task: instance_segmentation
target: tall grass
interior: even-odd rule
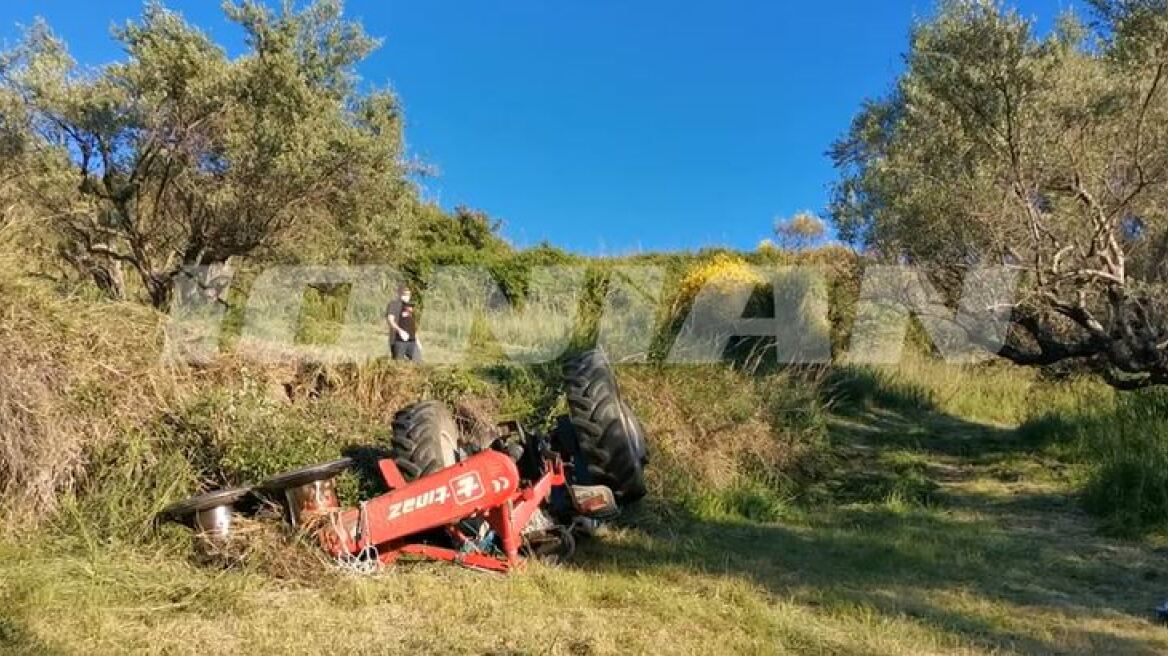
[[[564,409],[557,365],[509,366],[498,365],[422,368],[384,361],[338,365],[304,362],[267,363],[232,353],[196,368],[161,359],[162,316],[140,307],[67,300],[0,279],[1,290],[23,295],[0,315],[0,354],[11,367],[0,381],[0,479],[7,505],[1,510],[5,526],[32,525],[47,518],[67,533],[136,542],[149,539],[152,515],[165,504],[202,489],[256,482],[281,471],[337,458],[347,447],[385,443],[389,417],[398,409],[421,398],[439,398],[471,418],[513,417],[543,428]],[[814,382],[784,374],[752,375],[726,367],[648,365],[623,367],[618,374],[629,388],[629,401],[647,427],[657,459],[651,471],[661,510],[774,519],[789,500],[793,482],[806,475],[826,433]],[[548,336],[537,320],[526,328],[536,339]],[[554,311],[529,299],[531,315]]]
[[[954,366],[915,355],[896,367],[841,367],[829,378],[829,393],[834,401],[851,407],[934,413],[1005,427],[1018,426],[1019,448],[1072,465],[1081,506],[1101,519],[1101,528],[1108,533],[1130,537],[1168,530],[1168,389],[1153,389],[1123,394],[1088,376],[1047,381],[1039,372],[1002,364]]]
[[[1005,426],[1015,425],[1027,417],[1030,411],[1030,397],[1039,388],[1035,372],[999,362],[960,365],[947,363],[924,355],[908,354],[901,363],[893,366],[868,366],[846,365],[836,367],[828,381],[830,394],[837,402],[855,405],[876,405],[888,409],[911,411],[933,411],[964,419]]]
[[[1085,508],[1102,519],[1105,529],[1113,534],[1131,536],[1168,530],[1168,390],[1152,389],[1130,393],[1116,393],[1080,383],[1074,392],[1064,395],[1062,404],[1036,408],[1034,415],[1021,429],[1024,435],[1064,460],[1081,464],[1086,470],[1081,500]]]
[[[52,292],[5,271],[0,273],[0,362],[4,363],[0,383],[0,527],[9,530],[32,524],[55,511],[62,495],[70,493],[88,474],[88,466],[96,450],[118,442],[159,409],[171,405],[182,376],[160,369],[157,356],[160,337],[158,316],[148,309],[128,303],[98,305],[71,298],[58,298]]]
[[[52,515],[64,498],[77,505],[103,497],[123,506],[134,496],[161,500],[207,485],[250,482],[281,470],[334,457],[348,444],[379,440],[393,411],[419,398],[439,398],[477,418],[515,417],[543,427],[563,409],[555,365],[502,366],[503,352],[521,353],[531,344],[554,344],[573,349],[596,337],[604,270],[589,270],[586,285],[573,296],[543,295],[506,289],[514,298],[491,300],[477,282],[462,291],[469,300],[441,315],[423,315],[423,338],[434,336],[433,349],[466,350],[472,357],[467,366],[420,369],[377,360],[355,364],[249,362],[244,354],[229,354],[198,371],[160,361],[161,316],[140,307],[63,298],[8,276],[0,277],[0,291],[7,301],[0,309],[0,356],[9,367],[0,384],[0,483],[5,525],[15,525],[17,509],[29,517]],[[776,518],[800,492],[800,482],[816,478],[832,455],[825,439],[831,402],[935,413],[1005,427],[1023,423],[1022,436],[1053,455],[1091,465],[1084,503],[1116,530],[1142,531],[1168,523],[1168,449],[1163,438],[1168,405],[1156,392],[1118,397],[1094,382],[1046,382],[1035,372],[997,363],[953,366],[912,354],[896,368],[838,367],[824,384],[809,374],[769,368],[750,373],[728,367],[643,365],[622,368],[634,408],[643,418],[658,456],[652,472],[657,497],[696,514]],[[300,307],[298,340],[309,344],[336,341],[348,307],[344,294],[312,290]],[[708,257],[669,261],[665,297],[671,299]],[[370,302],[357,313],[377,341],[380,308]],[[669,336],[669,317],[654,316],[660,335]],[[497,302],[517,302],[521,311],[507,314]],[[579,314],[574,329],[563,320]]]
[[[797,511],[796,503],[807,483],[819,477],[829,456],[827,445],[827,414],[814,381],[786,373],[752,374],[722,366],[688,366],[644,365],[622,369],[622,390],[650,432],[653,465],[648,471],[652,505],[665,516],[677,511],[703,518],[731,518],[774,521]]]
[[[1084,502],[1087,509],[1103,517],[1111,531],[1122,534],[1132,534],[1168,528],[1168,394],[1161,392],[1123,398],[1118,405],[1116,413],[1104,423],[1092,427],[1098,441],[1086,446],[1087,452],[1092,453],[1097,464],[1084,491]]]

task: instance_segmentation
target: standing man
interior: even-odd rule
[[[415,362],[421,362],[421,352],[417,340],[417,327],[415,315],[415,306],[411,301],[411,292],[407,285],[401,285],[398,290],[398,297],[390,301],[386,309],[386,319],[390,334],[390,347],[392,358],[396,360],[407,360]]]

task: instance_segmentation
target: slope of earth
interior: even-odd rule
[[[770,524],[728,516],[641,516],[587,544],[571,566],[535,564],[522,574],[502,577],[425,564],[402,566],[371,577],[331,574],[315,579],[274,577],[269,570],[210,570],[174,558],[171,551],[115,548],[82,531],[75,541],[55,545],[0,544],[0,652],[18,654],[156,653],[161,654],[453,653],[458,654],[775,653],[838,654],[1155,654],[1168,652],[1168,630],[1149,621],[1150,609],[1168,594],[1168,557],[1150,544],[1103,539],[1070,498],[1072,475],[1028,450],[1013,428],[966,421],[934,411],[868,403],[836,408],[830,427],[838,462],[819,501]]]

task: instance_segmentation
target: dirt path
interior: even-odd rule
[[[801,654],[857,656],[1032,654],[1168,654],[1168,629],[1150,622],[1150,609],[1168,594],[1168,556],[1150,543],[1117,541],[1101,536],[1072,498],[1072,473],[1032,452],[1013,429],[967,422],[931,412],[870,410],[835,416],[830,431],[839,458],[817,501],[789,505],[790,516],[762,523],[735,514],[661,515],[582,543],[577,560],[566,566],[531,565],[527,572],[503,578],[433,564],[398,568],[373,577],[340,576],[305,584],[277,580],[256,570],[219,571],[138,548],[69,542],[51,549],[0,543],[0,653],[308,654],[327,643],[333,651],[478,654]]]
[[[872,409],[835,418],[831,433],[847,464],[835,478],[835,492],[858,513],[878,514],[881,502],[906,508],[900,526],[883,525],[886,532],[912,532],[912,527],[934,522],[971,529],[978,538],[940,527],[932,538],[949,545],[937,558],[940,563],[951,557],[952,569],[936,572],[940,579],[977,597],[957,602],[973,615],[996,615],[996,619],[967,635],[986,647],[1026,653],[1168,653],[1168,629],[1152,623],[1152,609],[1168,596],[1168,551],[1146,542],[1116,540],[1100,535],[1096,521],[1079,508],[1074,497],[1073,473],[1065,466],[1036,454],[1013,428],[972,423],[929,412],[899,413]],[[962,623],[957,617],[948,617],[945,624]]]

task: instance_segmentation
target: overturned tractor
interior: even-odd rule
[[[515,422],[503,422],[487,445],[463,438],[449,409],[438,401],[423,401],[396,413],[389,450],[376,462],[378,473],[388,492],[362,501],[354,508],[342,509],[335,490],[335,478],[357,464],[350,458],[282,474],[260,484],[201,494],[165,509],[161,516],[194,527],[201,540],[213,542],[230,538],[234,513],[245,499],[260,497],[280,503],[290,524],[314,532],[322,547],[338,561],[372,568],[412,556],[446,561],[484,570],[507,571],[521,564],[525,555],[570,557],[579,533],[588,533],[646,495],[644,472],[648,454],[642,427],[622,398],[611,367],[602,351],[589,351],[564,363],[563,380],[569,411],[548,435],[530,431]]]

